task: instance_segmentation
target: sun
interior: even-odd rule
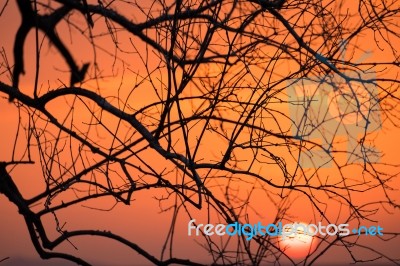
[[[287,224],[285,229],[286,233],[279,236],[279,249],[283,252],[288,256],[292,258],[303,258],[310,254],[315,250],[317,242],[317,238],[315,236],[315,229],[311,227],[311,228],[305,223],[295,223],[293,224]],[[309,228],[309,233],[304,229],[308,227]]]

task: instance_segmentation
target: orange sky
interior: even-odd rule
[[[60,213],[61,221],[64,217],[70,230],[74,229],[95,227],[121,233],[139,244],[154,255],[159,255],[171,221],[172,212],[160,213],[158,202],[151,198],[166,194],[160,190],[138,192],[131,206],[118,205],[112,212],[105,212],[89,209],[84,206],[77,206]],[[28,237],[26,228],[15,207],[10,204],[5,197],[0,195],[0,211],[2,217],[0,221],[0,258],[9,256],[14,259],[24,258],[30,260],[38,258]],[[108,241],[102,242],[89,238],[81,240],[72,243],[80,248],[76,252],[71,245],[65,244],[62,249],[76,254],[81,252],[86,253],[93,263],[124,265],[135,261],[137,265],[148,262],[126,248]],[[103,96],[115,95],[115,89],[119,85],[124,74],[124,81],[121,87],[121,98],[129,100],[130,107],[136,110],[155,99],[155,93],[143,86],[136,90],[134,96],[128,97],[132,85],[128,81],[138,77],[131,71],[122,72],[121,64],[108,68],[104,75],[116,74],[114,78],[105,78],[101,84]],[[17,128],[18,116],[17,109],[3,97],[0,101],[0,112],[3,118],[0,122],[0,161],[9,160]],[[191,219],[182,212],[177,222],[175,237],[177,246],[175,256],[195,258],[207,261],[208,255],[206,251],[198,246],[193,239],[187,236],[187,222]],[[31,166],[24,165],[15,168],[11,173],[26,198],[34,195],[44,188],[42,174],[39,164]],[[400,129],[387,123],[376,135],[376,145],[384,154],[382,162],[395,164],[400,162],[398,155]],[[0,18],[0,24],[8,27],[0,27],[0,46],[4,47],[10,61],[14,35],[19,23],[19,16],[13,0],[8,5],[6,11]],[[273,221],[277,211],[269,195],[260,189],[255,191],[251,199],[255,210],[248,209],[249,218],[252,223],[261,219],[265,224]],[[49,77],[57,76],[66,79],[66,75],[59,71],[67,69],[62,59],[53,48],[43,50],[41,64],[42,73],[39,84],[43,84],[43,91],[48,89],[47,81]],[[296,198],[289,196],[286,202],[281,201],[282,207],[290,207],[289,213],[292,220],[308,223],[319,219],[310,211],[311,207],[305,197]],[[72,36],[75,41],[69,44],[79,65],[92,60],[92,49],[83,38],[76,34]],[[32,48],[26,47],[26,54],[31,55],[26,57],[26,74],[21,80],[22,91],[31,91],[31,86],[34,75],[34,57]],[[397,223],[400,218],[400,212],[388,209],[394,213],[386,213],[383,208],[378,211],[379,225],[390,231],[398,230]],[[219,146],[220,139],[210,136],[208,145],[202,146],[199,153],[204,156],[210,155],[216,157],[220,156],[224,149]],[[319,263],[348,261],[349,257],[336,248],[332,248]],[[142,152],[142,158],[149,160],[156,169],[164,169],[166,162],[152,152]],[[353,195],[355,202],[361,202],[366,198],[378,198],[383,196],[381,192],[374,190]],[[343,218],[338,212],[339,205],[326,199],[332,206],[326,206],[326,215],[334,220]],[[53,113],[63,117],[69,110],[61,101],[49,107]],[[246,197],[254,184],[239,183],[235,185],[239,192],[237,197]],[[264,168],[256,165],[262,173],[271,178],[281,176],[278,167]],[[193,216],[203,223],[207,222],[207,207],[202,210],[191,210]],[[386,254],[396,255],[396,244],[400,244],[400,240],[379,245],[387,245]],[[389,57],[388,50],[375,50],[370,60]],[[106,209],[113,207],[113,202],[100,200],[88,205],[93,206],[101,206]],[[138,56],[133,54],[127,61],[129,69],[135,69]],[[277,104],[270,108],[289,114],[288,105]],[[360,168],[343,169],[356,178],[361,178]],[[85,106],[79,105],[76,112],[80,112],[79,122],[85,122]],[[112,59],[100,53],[99,57],[104,65],[112,65]],[[398,169],[386,166],[378,166],[381,170],[394,174]],[[226,181],[222,178],[210,181],[209,185],[224,185]],[[335,175],[336,171],[332,169],[321,169],[321,175]],[[107,127],[116,128],[117,122],[109,118]],[[87,82],[86,87],[96,90],[96,82]],[[99,43],[107,49],[111,42],[106,39]],[[94,34],[101,32],[100,20],[94,29]],[[150,68],[155,67],[158,62],[154,59],[149,61]],[[109,144],[110,139],[99,139],[99,144]],[[8,78],[3,74],[0,79],[10,85]],[[289,71],[291,66],[281,65],[282,71]],[[392,196],[400,200],[399,192],[393,191]],[[127,135],[126,129],[119,132],[121,138]],[[33,42],[35,36],[31,33],[27,42]],[[237,157],[246,158],[249,154],[242,152]],[[50,88],[60,84],[52,79]],[[64,25],[58,30],[61,32],[69,30]],[[397,184],[393,181],[391,185],[400,189],[397,177]],[[99,134],[106,136],[108,132],[100,130]],[[339,162],[344,163],[345,157],[338,157]],[[367,242],[375,244],[375,239],[369,238]],[[191,112],[192,106],[186,105],[187,112]],[[11,258],[3,265],[12,265]],[[56,262],[49,261],[47,265],[56,265]],[[338,147],[342,149],[346,149],[345,143]],[[117,105],[118,101],[110,100],[112,104]],[[52,225],[52,220],[50,216],[48,223]],[[399,107],[395,105],[396,110],[400,111]],[[120,37],[123,41],[124,37],[121,33]],[[368,41],[360,42],[367,45]],[[144,48],[139,43],[138,48]],[[242,96],[247,97],[245,91]],[[166,205],[173,201],[166,201]],[[296,166],[291,164],[291,168]]]

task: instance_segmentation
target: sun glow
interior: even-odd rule
[[[292,234],[284,236],[279,236],[279,248],[288,256],[292,258],[303,258],[310,254],[315,250],[316,246],[317,240],[315,236],[313,236],[315,232],[313,228],[310,229],[313,235],[307,234],[302,226],[298,226]],[[301,223],[305,227],[307,227],[307,224]]]

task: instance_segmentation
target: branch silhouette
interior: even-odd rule
[[[39,15],[34,11],[30,0],[17,0],[18,7],[21,14],[22,22],[16,34],[14,45],[14,59],[15,63],[13,71],[13,87],[18,89],[20,76],[21,74],[25,74],[24,65],[24,46],[26,38],[29,33],[33,28],[37,28],[43,31],[46,36],[50,41],[58,50],[64,58],[70,69],[71,73],[70,86],[71,86],[84,80],[87,71],[90,63],[85,64],[79,69],[70,52],[55,32],[56,25],[73,9],[71,7],[63,6],[54,11],[52,14],[43,16]],[[93,22],[88,14],[88,23],[92,26]],[[9,102],[13,101],[13,97],[10,97]],[[87,5],[86,0],[82,1],[88,6]]]
[[[399,232],[387,232],[371,241],[364,235],[317,234],[301,258],[294,258],[280,235],[271,226],[264,235],[256,234],[248,239],[258,221],[275,225],[279,223],[348,224],[354,228],[384,223],[398,212],[398,183],[400,163],[384,156],[380,144],[386,133],[399,129],[399,56],[397,45],[400,28],[394,21],[400,17],[400,9],[394,1],[299,1],[273,0],[155,1],[15,0],[22,22],[13,34],[14,43],[6,44],[0,53],[0,92],[6,114],[16,114],[15,124],[6,119],[0,120],[7,141],[0,164],[0,192],[17,208],[27,227],[30,241],[42,259],[60,258],[82,265],[96,264],[96,259],[112,265],[121,252],[132,253],[139,261],[159,265],[255,265],[277,264],[308,265],[326,262],[328,253],[334,249],[339,260],[354,263],[369,262],[399,264],[395,253],[384,253],[385,245],[397,244]],[[236,235],[210,235],[205,223],[242,225],[244,232]],[[27,48],[36,48],[36,77],[34,81],[27,76],[23,87],[20,80],[33,56],[23,52]],[[114,253],[111,248],[89,253],[91,238],[98,245],[108,246],[110,241],[126,248]],[[48,42],[40,45],[27,42],[28,33],[41,31]],[[69,72],[67,78],[56,69],[58,61],[66,62]],[[187,221],[195,220],[196,235],[188,235]],[[54,46],[57,54],[40,52]],[[67,34],[74,45],[69,46],[64,40]],[[10,53],[14,66],[7,59]]]

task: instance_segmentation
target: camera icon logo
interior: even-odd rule
[[[293,80],[288,80],[287,89],[289,101],[289,113],[292,121],[291,132],[300,142],[299,163],[303,168],[331,168],[334,157],[333,151],[336,137],[347,137],[347,164],[356,163],[371,163],[378,162],[380,154],[376,148],[365,143],[364,136],[381,128],[380,106],[376,81],[376,74],[372,72],[352,73],[344,73],[345,77],[334,74],[330,76]],[[302,145],[302,139],[315,143],[315,145]]]

